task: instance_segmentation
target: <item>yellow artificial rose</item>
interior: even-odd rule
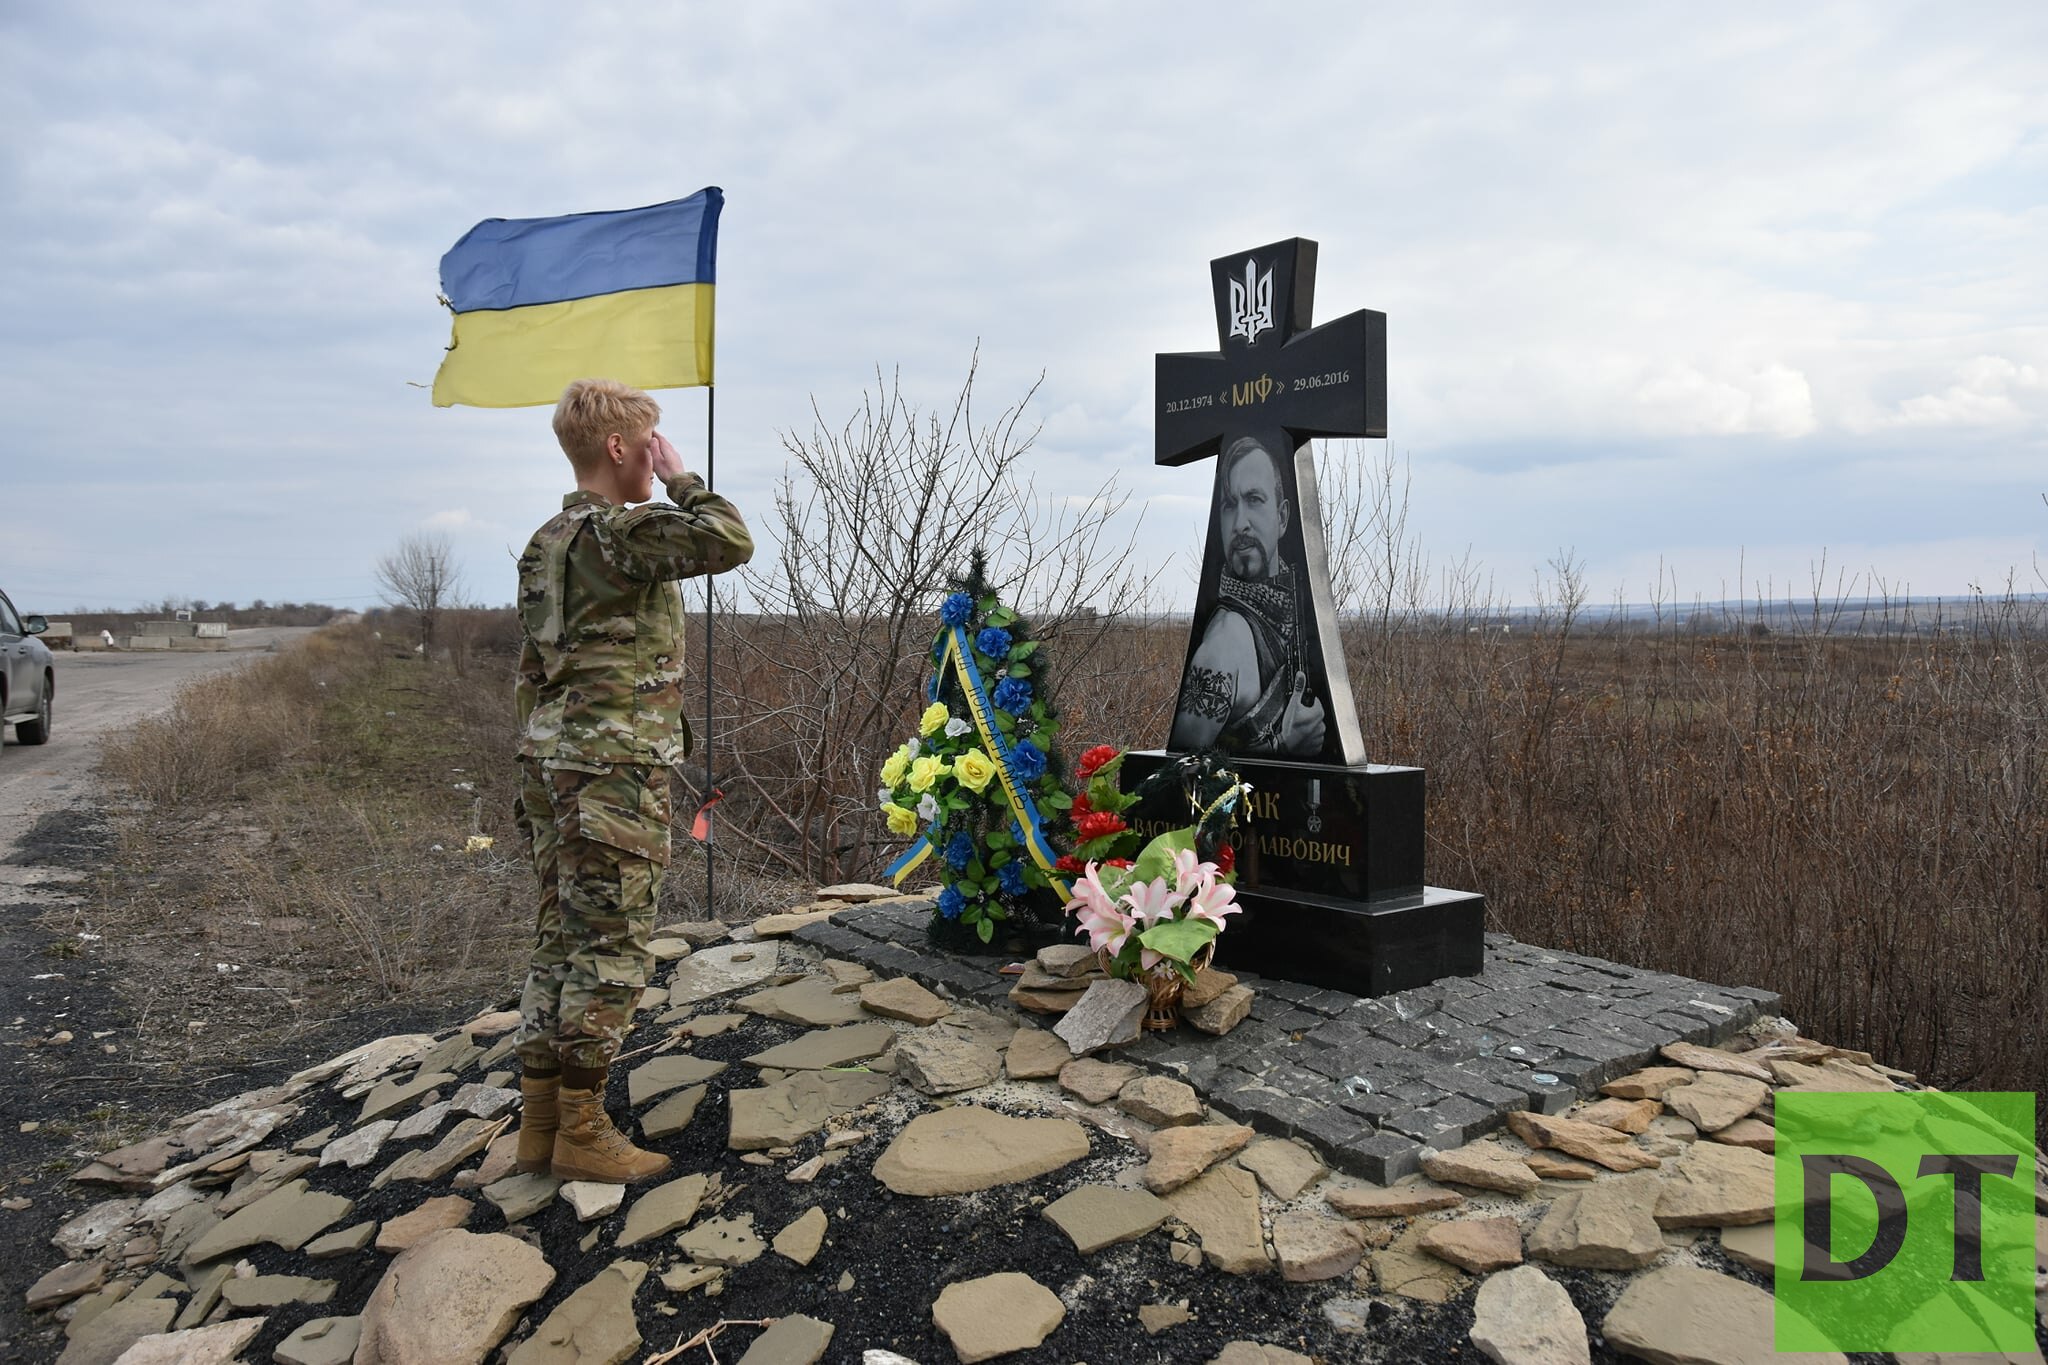
[[[982,749],[974,748],[959,756],[955,763],[954,772],[961,784],[978,793],[983,791],[996,774],[995,762]]]
[[[935,701],[928,706],[922,715],[919,724],[920,734],[929,737],[942,728],[950,718],[950,713],[943,703]]]
[[[945,761],[935,756],[926,755],[917,758],[910,763],[909,782],[912,790],[919,793],[927,792],[938,778],[946,775],[952,770]]]
[[[909,836],[917,830],[917,819],[914,811],[893,803],[882,803],[881,810],[891,834],[899,836]]]
[[[900,784],[910,763],[910,757],[907,745],[899,747],[881,766],[880,777],[883,783],[892,788]]]

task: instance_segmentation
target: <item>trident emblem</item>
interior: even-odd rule
[[[1261,274],[1257,271],[1256,258],[1246,258],[1244,281],[1230,281],[1231,315],[1230,335],[1242,335],[1250,345],[1261,332],[1274,327],[1272,267]]]

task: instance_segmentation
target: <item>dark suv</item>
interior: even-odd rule
[[[8,721],[14,723],[17,741],[25,746],[46,744],[51,732],[54,685],[53,658],[48,648],[34,637],[47,629],[45,618],[37,614],[22,618],[4,592],[0,592],[0,733]]]

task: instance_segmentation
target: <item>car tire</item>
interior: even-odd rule
[[[46,675],[36,719],[18,722],[16,726],[16,738],[21,745],[41,745],[47,743],[50,736],[53,717],[53,702],[54,680]]]

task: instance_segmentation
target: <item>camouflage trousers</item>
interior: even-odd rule
[[[529,844],[540,887],[536,939],[520,1001],[521,1022],[516,1048],[523,1065],[542,1072],[561,1066],[602,1067],[618,1052],[648,978],[653,961],[648,945],[660,884],[669,859],[670,804],[667,771],[657,767],[618,764],[593,771],[543,766],[538,760],[522,759],[517,821]]]

